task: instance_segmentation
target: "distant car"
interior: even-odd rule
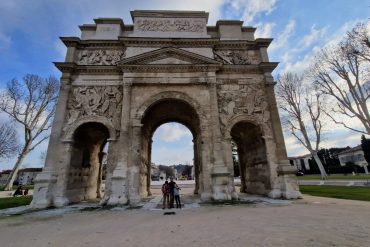
[[[300,171],[299,170],[296,174],[296,176],[304,176],[304,172]]]

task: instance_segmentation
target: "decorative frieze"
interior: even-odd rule
[[[83,50],[78,52],[77,60],[77,64],[80,65],[114,65],[125,57],[125,50],[104,50],[101,49],[97,50]]]
[[[111,122],[114,127],[118,130],[120,129],[120,119],[122,103],[122,86],[81,86],[73,88],[70,94],[67,108],[68,110],[65,129],[74,124],[78,120],[84,117],[99,116],[104,117]]]
[[[204,32],[206,24],[204,20],[188,19],[181,19],[175,18],[177,19],[161,18],[147,18],[143,19],[135,21],[135,28],[139,31],[145,32],[149,31],[156,32],[193,32],[200,33]]]
[[[257,121],[262,125],[267,133],[265,134],[270,134],[270,113],[268,109],[269,106],[267,100],[266,96],[260,84],[222,84],[218,86],[218,102],[219,106],[220,120],[221,124],[225,127],[229,118],[239,114],[244,114],[249,116]]]
[[[225,64],[242,65],[259,64],[261,61],[258,55],[255,51],[251,50],[252,51],[246,50],[214,50],[214,59]]]

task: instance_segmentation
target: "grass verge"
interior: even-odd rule
[[[10,208],[15,207],[21,206],[28,205],[30,204],[32,200],[32,196],[22,196],[20,197],[14,197],[0,198],[0,209]]]
[[[344,176],[346,175],[330,175],[329,177],[328,175],[328,180],[370,180],[370,175],[359,175],[355,176],[351,175]],[[319,175],[307,175],[303,176],[297,176],[297,179],[300,180],[320,180],[321,178],[321,176]]]
[[[344,186],[324,186],[326,185],[318,186],[314,186],[309,185],[305,186],[300,186],[300,189],[301,193],[310,195],[314,196],[327,197],[343,199],[357,200],[364,201],[370,201],[370,187],[360,187],[350,186],[352,187]]]

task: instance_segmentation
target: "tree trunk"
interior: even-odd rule
[[[12,188],[14,181],[18,174],[18,170],[19,170],[25,157],[28,152],[31,145],[31,142],[28,143],[27,142],[19,155],[17,160],[7,180],[7,182],[5,186],[5,190],[9,191],[13,189]]]
[[[327,174],[322,164],[320,159],[319,158],[317,154],[317,152],[311,152],[312,155],[314,159],[317,164],[320,171],[322,180],[325,180],[327,178]]]
[[[364,168],[365,174],[369,174],[368,169],[367,165],[366,167],[365,165]]]

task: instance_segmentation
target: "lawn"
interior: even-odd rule
[[[22,185],[22,189],[25,190],[23,189],[27,189],[31,190],[34,189],[34,185]],[[13,185],[12,188],[12,190],[16,190],[19,186],[17,185]],[[0,191],[4,191],[5,186],[0,186]]]
[[[350,175],[330,175],[329,177],[328,175],[328,180],[370,180],[370,175],[354,175],[356,176]],[[304,176],[297,176],[297,179],[300,180],[320,180],[322,176],[318,175],[306,175]]]
[[[32,200],[32,196],[21,196],[19,197],[14,197],[0,198],[0,209],[2,209],[16,207],[30,204]]]
[[[318,186],[314,186],[308,185],[310,186],[300,186],[300,191],[304,194],[306,194],[314,196],[327,197],[343,199],[357,200],[366,201],[370,201],[370,187],[340,186],[324,186],[326,185]]]

